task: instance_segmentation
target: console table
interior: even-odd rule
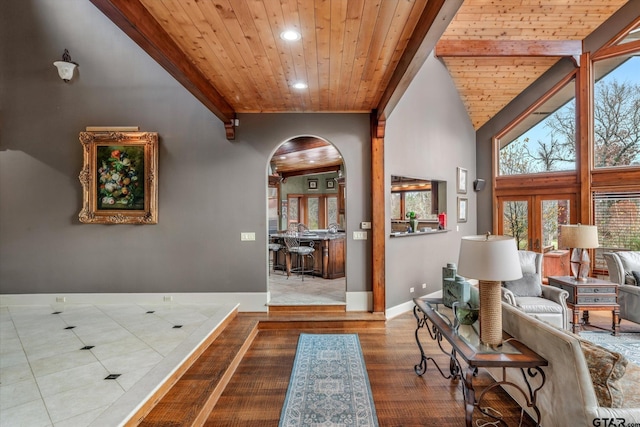
[[[567,299],[567,307],[572,310],[572,332],[577,333],[579,326],[579,315],[582,310],[583,314],[583,323],[589,325],[589,310],[595,311],[603,310],[612,312],[612,327],[613,335],[617,335],[617,330],[620,306],[617,302],[618,284],[595,278],[588,278],[586,282],[577,281],[574,277],[568,276],[548,276],[549,285],[557,287],[568,291],[570,296]]]
[[[507,385],[515,388],[525,397],[528,407],[532,408],[537,416],[536,425],[540,424],[540,412],[536,404],[538,391],[543,387],[546,379],[545,374],[541,367],[549,365],[547,361],[527,347],[507,334],[503,332],[503,343],[497,350],[481,344],[476,329],[477,325],[460,325],[456,331],[454,327],[452,311],[444,305],[442,299],[432,298],[415,298],[413,312],[417,322],[415,338],[421,353],[420,363],[413,367],[417,375],[422,376],[427,370],[428,361],[430,360],[444,378],[461,381],[465,407],[466,426],[471,427],[473,411],[476,406],[484,414],[495,419],[496,415],[485,411],[479,406],[485,394],[498,386]],[[436,341],[441,351],[449,357],[449,372],[444,372],[433,358],[426,355],[419,338],[420,329],[427,329],[431,339]],[[502,367],[502,380],[494,383],[483,389],[476,399],[473,380],[480,367]],[[507,379],[507,368],[519,369],[527,386],[526,391]],[[449,343],[451,349],[444,349],[443,338]],[[465,363],[467,369],[463,369],[460,359]]]

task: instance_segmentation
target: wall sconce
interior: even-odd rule
[[[52,64],[58,69],[58,73],[61,79],[68,83],[73,77],[74,71],[78,64],[72,61],[67,49],[65,49],[62,57],[62,61],[56,61]]]

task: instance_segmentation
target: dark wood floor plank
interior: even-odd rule
[[[419,352],[414,338],[415,320],[409,313],[388,321],[385,329],[363,329],[359,328],[325,329],[318,333],[358,333],[364,356],[380,426],[464,426],[464,410],[462,393],[459,383],[443,379],[432,366],[424,377],[418,377],[412,368],[419,360]],[[205,426],[277,426],[288,386],[299,334],[309,330],[261,330],[206,421]],[[505,414],[508,425],[517,425],[520,417],[520,407],[503,391],[498,389],[497,397],[490,400],[490,404]],[[485,371],[478,380],[487,384],[493,381]],[[444,355],[437,357],[448,367],[448,358]],[[427,344],[428,351],[436,352],[436,344]],[[527,427],[534,424],[527,418],[522,425]]]
[[[294,360],[298,337],[301,332],[328,333],[358,333],[364,356],[380,426],[464,426],[464,409],[461,388],[459,382],[443,379],[431,363],[422,378],[414,373],[413,366],[419,362],[419,352],[414,337],[415,319],[410,312],[387,321],[381,328],[379,316],[369,317],[373,326],[366,326],[367,314],[344,313],[343,318],[321,313],[290,314],[292,322],[287,323],[287,314],[239,313],[237,317],[187,372],[143,422],[146,426],[178,426],[191,425],[194,420],[202,421],[206,426],[217,427],[233,426],[250,427],[277,426],[284,401]],[[241,346],[240,342],[250,335],[249,330],[258,323],[259,330],[212,409],[203,414],[203,404],[222,376],[221,367],[229,362]],[[519,426],[521,409],[502,389],[487,394],[485,404],[503,413],[508,426]],[[448,357],[441,353],[436,344],[425,336],[422,342],[426,352],[434,356],[443,368],[448,366]],[[609,328],[611,320],[607,313],[594,312],[591,317],[593,325]],[[481,388],[493,383],[493,379],[482,369],[474,382]],[[532,420],[525,414],[522,426],[533,426]],[[622,330],[634,329],[634,324],[623,321]],[[475,410],[474,421],[479,418],[489,419]]]

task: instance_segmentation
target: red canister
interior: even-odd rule
[[[440,225],[442,229],[446,229],[446,213],[443,212],[443,213],[438,214],[438,220]]]

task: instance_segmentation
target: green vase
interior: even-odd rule
[[[413,232],[418,232],[419,221],[416,219],[410,219],[410,225],[412,229]]]

